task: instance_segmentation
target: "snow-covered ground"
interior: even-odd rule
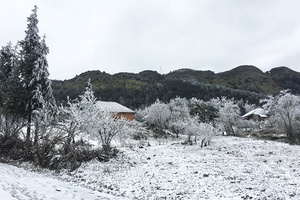
[[[0,163],[0,200],[41,200],[39,199],[47,200],[106,200],[121,199],[116,197],[115,197],[85,188],[81,186],[77,186],[71,185],[66,182],[49,177],[47,174],[41,174],[33,172],[28,171],[24,169],[9,165]]]
[[[101,164],[96,160],[83,165],[76,171],[68,174],[64,173],[60,174],[60,178],[67,181],[78,183],[93,189],[120,196],[126,197],[130,199],[248,199],[300,199],[300,147],[277,142],[256,140],[254,139],[218,136],[213,140],[212,145],[202,149],[198,146],[184,146],[177,141],[168,141],[150,142],[151,147],[123,149],[123,156],[107,163]]]
[[[82,188],[82,186],[101,192],[129,199],[300,199],[300,146],[293,146],[283,143],[242,138],[218,136],[214,138],[211,145],[202,149],[198,146],[184,146],[178,141],[163,140],[155,141],[150,141],[151,146],[138,147],[133,145],[129,148],[122,148],[118,158],[102,164],[96,160],[86,163],[73,172],[61,172],[57,174],[46,172],[42,174],[37,174],[13,167],[0,164],[0,194],[9,195],[14,191],[24,199],[30,199],[26,195],[37,196],[37,199],[55,199],[64,194],[69,196],[76,195],[77,200],[81,194],[85,200],[90,195],[100,196],[103,194]],[[46,175],[57,177],[60,181],[46,177]],[[61,180],[80,187],[71,186]],[[48,188],[43,190],[44,186]]]

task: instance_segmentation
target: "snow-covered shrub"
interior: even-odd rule
[[[199,122],[199,118],[197,117],[193,117],[188,119],[184,122],[183,128],[184,126],[184,134],[188,135],[187,136],[186,141],[183,143],[192,144],[196,144],[198,140],[199,141],[201,142],[201,147],[208,145],[210,143],[211,139],[215,134],[215,129],[212,125],[205,123]]]
[[[70,150],[68,154],[61,153],[53,157],[50,162],[49,167],[51,169],[56,170],[60,170],[65,169],[71,171],[75,170],[76,169],[80,166],[82,162],[86,162],[92,160],[92,159],[97,157],[99,153],[98,150],[91,148],[91,145],[82,141],[83,140],[80,140],[75,142],[75,144],[70,145],[71,150]]]
[[[267,110],[270,114],[269,123],[271,122],[272,124],[276,126],[277,125],[276,129],[280,132],[285,133],[290,142],[293,143],[300,142],[300,133],[299,129],[300,125],[300,96],[295,95],[291,94],[288,90],[285,90],[280,92],[280,94],[274,97],[270,97],[261,101],[264,103],[263,108]]]
[[[213,100],[215,104],[219,104],[219,111],[217,120],[224,128],[224,130],[227,134],[232,135],[236,135],[236,133],[234,129],[234,127],[237,123],[239,118],[240,118],[240,110],[239,106],[235,103],[233,99],[228,99],[224,97],[220,98],[222,99]]]
[[[153,128],[154,129],[158,129],[156,130],[161,131],[166,128],[170,119],[171,112],[168,105],[157,100],[154,104],[153,104],[147,109],[147,113],[144,119],[149,127]]]
[[[197,117],[193,117],[181,122],[181,127],[183,128],[183,132],[181,132],[187,136],[187,137],[184,143],[192,144],[197,142],[197,134],[199,130],[199,124],[198,119]]]
[[[25,125],[24,120],[17,118],[10,117],[8,116],[0,115],[0,157],[2,156],[1,155],[6,157],[6,156],[16,160],[21,159],[24,157],[24,152],[25,154],[24,148],[25,148],[24,144],[25,144],[21,136],[21,130]]]
[[[147,139],[149,135],[149,131],[148,131],[143,123],[134,120],[132,121],[126,121],[125,125],[123,129],[124,129],[124,134],[121,134],[120,137],[124,139],[123,140],[128,138],[129,139],[140,140]]]
[[[142,110],[138,111],[138,114],[143,121],[145,121],[149,128],[153,130],[161,136],[161,134],[174,135],[178,137],[181,134],[187,137],[185,143],[191,143],[189,144],[197,143],[200,139],[203,147],[204,144],[208,144],[215,131],[214,127],[208,123],[202,123],[197,112],[193,113],[193,115],[190,114],[191,112],[190,108],[193,108],[200,103],[202,104],[205,102],[195,99],[189,100],[182,98],[177,97],[177,98],[170,100],[168,104],[157,101],[149,107]],[[217,110],[213,106],[209,104],[212,109]],[[204,114],[206,111],[201,110]]]
[[[138,111],[138,116],[146,122],[149,127],[157,131],[161,131],[165,129],[169,129],[174,132],[178,135],[180,131],[180,127],[178,126],[178,122],[183,121],[188,118],[190,117],[189,111],[188,102],[185,98],[181,98],[177,97],[178,98],[173,99],[172,98],[168,104],[164,103],[163,103],[158,100],[153,104],[149,107],[142,110]]]
[[[176,97],[178,98],[173,99],[172,98],[168,104],[170,112],[170,116],[166,128],[170,129],[172,132],[176,134],[176,136],[177,138],[181,131],[182,133],[182,127],[180,124],[180,122],[184,121],[189,118],[190,118],[190,111],[188,105],[188,100],[184,99],[186,98],[182,98]]]
[[[171,99],[169,103],[168,104],[170,111],[170,121],[178,121],[183,120],[190,117],[190,114],[188,104],[188,100],[186,98],[182,98],[178,97],[174,99]]]
[[[79,166],[82,161],[88,160],[92,157],[96,157],[97,155],[96,151],[90,148],[88,144],[84,143],[81,139],[81,142],[76,141],[84,135],[86,136],[94,134],[95,131],[97,131],[98,121],[100,120],[99,115],[100,112],[96,105],[96,101],[90,80],[88,80],[87,86],[83,95],[80,95],[78,99],[72,100],[68,99],[67,106],[61,106],[58,125],[58,129],[63,133],[64,137],[63,143],[60,148],[60,156],[56,157],[52,161],[52,167],[55,168],[67,167],[69,169],[74,169]]]
[[[216,134],[216,129],[210,124],[204,123],[200,123],[200,131],[199,131],[197,136],[199,137],[199,141],[201,141],[201,147],[209,145],[213,136]]]
[[[45,99],[43,98],[41,90],[38,87],[36,91],[35,98],[39,101],[40,107],[33,111],[34,133],[34,160],[36,164],[42,167],[46,167],[50,164],[52,157],[58,153],[55,148],[55,146],[63,142],[64,134],[61,130],[57,129],[57,117],[59,113],[58,109],[54,103],[54,102],[45,101]]]
[[[22,118],[6,115],[1,115],[0,113],[0,135],[9,137],[13,137],[14,138],[19,137],[19,134],[21,130],[25,125],[25,123],[23,119]]]
[[[254,120],[250,119],[251,120],[242,119],[238,119],[237,126],[237,134],[240,135],[246,134],[254,130],[256,130],[260,128],[260,122],[255,122]]]
[[[83,133],[88,134],[92,134],[95,130],[96,127],[99,120],[99,114],[100,112],[96,105],[97,100],[94,95],[94,91],[93,91],[91,82],[88,80],[86,89],[83,95],[80,95],[78,99],[72,100],[68,99],[67,106],[65,107],[60,107],[61,112],[60,121],[59,125],[60,129],[64,131],[66,135],[66,140],[63,147],[66,154],[74,148],[69,146],[75,144],[75,137],[76,137]]]
[[[101,113],[101,115],[98,120],[94,127],[94,131],[90,133],[92,134],[92,136],[98,139],[102,146],[102,150],[103,150],[105,154],[109,154],[111,150],[111,143],[112,139],[118,135],[123,134],[124,132],[124,127],[126,123],[126,120],[121,118],[122,119],[117,119],[109,113]]]
[[[143,122],[145,120],[145,116],[146,116],[148,112],[148,108],[144,108],[146,109],[140,109],[136,110],[135,116],[135,120],[141,122]]]

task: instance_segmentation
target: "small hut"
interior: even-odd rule
[[[268,117],[267,114],[267,113],[264,109],[260,108],[255,108],[257,109],[252,110],[249,112],[243,115],[242,118],[245,119],[249,120],[252,119],[255,121],[262,121]]]
[[[98,101],[96,104],[97,107],[103,112],[110,113],[116,117],[116,118],[120,118],[122,117],[129,121],[130,121],[134,120],[135,116],[135,112],[132,110],[116,102]]]

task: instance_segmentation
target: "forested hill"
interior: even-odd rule
[[[93,85],[93,89],[97,98],[106,101],[115,101],[132,108],[137,108],[150,105],[158,99],[166,101],[177,96],[189,98],[194,97],[205,100],[212,98],[224,96],[247,100],[251,103],[257,103],[259,98],[261,98],[265,95],[278,93],[280,90],[290,88],[294,94],[300,94],[300,73],[292,70],[286,67],[282,67],[274,68],[265,73],[256,67],[255,66],[240,66],[228,71],[220,73],[215,73],[211,71],[200,71],[189,69],[184,69],[176,70],[164,75],[159,74],[155,71],[146,70],[136,74],[132,73],[119,73],[112,75],[99,71],[88,71],[81,74],[72,79],[61,81],[53,80],[53,85],[54,95],[58,103],[65,103],[68,95],[72,99],[83,93],[89,77]]]

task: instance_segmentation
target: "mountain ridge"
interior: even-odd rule
[[[283,66],[274,68],[269,71],[265,72],[252,65],[242,65],[227,71],[218,73],[208,70],[203,71],[185,68],[172,71],[167,74],[160,74],[156,71],[149,70],[145,70],[138,73],[121,72],[112,75],[99,70],[87,71],[80,74],[71,79],[61,81],[53,80],[53,87],[54,95],[59,102],[65,103],[68,95],[72,100],[84,92],[86,82],[91,79],[95,93],[95,96],[99,99],[107,101],[116,101],[132,108],[149,105],[158,99],[166,101],[177,96],[189,98],[195,97],[205,100],[216,97],[225,96],[239,98],[256,102],[258,97],[275,94],[281,90],[289,88],[294,94],[300,94],[300,73]]]

